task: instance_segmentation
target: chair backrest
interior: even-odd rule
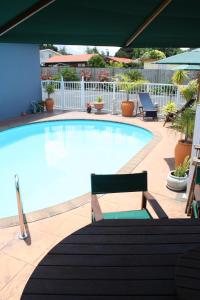
[[[196,100],[196,99],[193,98],[191,99],[184,104],[177,112],[177,114],[184,112],[187,108],[191,107]]]
[[[154,104],[153,104],[151,99],[149,93],[139,93],[139,98],[142,105],[144,109],[145,111],[145,109],[148,110],[156,110]]]
[[[105,175],[101,175],[91,174],[91,191],[92,195],[97,194],[115,193],[126,192],[147,191],[147,172],[145,171],[141,173],[129,174],[123,174]]]

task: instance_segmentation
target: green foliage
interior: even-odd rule
[[[188,72],[183,70],[178,70],[176,71],[175,71],[172,77],[172,81],[174,84],[181,85],[185,82],[184,81],[188,80]]]
[[[85,53],[88,54],[99,54],[99,52],[96,47],[90,48],[91,47],[87,47]]]
[[[45,101],[40,101],[36,102],[38,101],[33,101],[31,104],[30,108],[31,112],[31,113],[35,114],[36,113],[40,113],[44,112],[44,109]]]
[[[103,97],[102,96],[98,96],[97,99],[96,103],[97,102],[98,103],[102,103],[103,101]]]
[[[94,55],[93,58],[92,56],[88,62],[89,67],[92,67],[103,68],[107,65],[106,64],[102,56],[100,55]]]
[[[186,156],[183,162],[183,163],[176,167],[175,171],[173,175],[179,177],[185,177],[185,175],[186,175],[190,165],[190,160],[189,156]]]
[[[184,134],[185,138],[184,139],[186,143],[191,141],[193,136],[194,129],[195,115],[195,109],[194,107],[192,108],[188,108],[179,115],[176,118],[173,124],[173,127],[177,130],[183,134]]]
[[[52,76],[52,80],[56,81],[60,81],[61,79],[61,74],[57,74]]]
[[[145,52],[142,57],[143,58],[158,59],[162,59],[166,57],[164,53],[158,50],[151,50],[146,52]]]
[[[125,48],[120,48],[115,54],[116,57],[131,58],[132,58],[132,48],[127,47]]]
[[[58,49],[55,45],[51,44],[40,44],[40,49],[49,49],[53,50],[57,52],[58,50]]]
[[[139,80],[143,80],[144,79],[141,72],[137,70],[132,70],[128,71],[125,73],[128,79],[130,79],[130,81],[134,82]]]
[[[165,53],[166,57],[172,56],[178,54],[182,53],[183,52],[185,51],[179,48],[159,48],[157,49]]]
[[[188,101],[192,99],[197,93],[197,82],[196,80],[192,80],[186,87],[182,87],[181,90],[181,92],[186,100]]]
[[[64,46],[58,50],[58,54],[59,53],[63,55],[69,55],[71,54],[67,52],[65,46]]]
[[[139,48],[123,47],[125,48],[121,48],[116,52],[115,56],[118,57],[136,58],[139,58],[143,56],[145,52],[148,52],[155,49],[151,48]],[[167,57],[178,54],[184,51],[179,48],[158,48],[156,49],[164,53],[166,57]]]
[[[124,64],[120,62],[110,61],[108,65],[108,67],[117,68],[123,68],[124,66]]]
[[[177,107],[175,103],[176,102],[170,101],[164,106],[163,107],[163,111],[164,115],[166,115],[170,113],[175,113],[177,111]]]
[[[62,75],[65,82],[66,81],[77,81],[79,80],[75,69],[70,67],[66,67],[64,68],[63,68],[60,75],[58,76]]]
[[[50,83],[46,85],[45,88],[46,93],[47,91],[48,97],[49,98],[51,97],[49,96],[55,92],[55,89],[54,84]]]
[[[147,82],[146,81],[141,79],[136,79],[136,78],[140,78],[136,76],[134,82],[133,79],[132,81],[129,75],[128,76],[126,72],[125,74],[119,73],[115,78],[120,89],[126,91],[127,97],[127,102],[129,99],[129,95],[132,90],[136,87],[138,87],[143,84]]]

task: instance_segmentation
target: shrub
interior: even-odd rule
[[[175,103],[176,102],[170,101],[164,106],[163,107],[163,111],[164,115],[166,115],[170,113],[175,113],[177,111],[177,107]]]
[[[124,64],[120,62],[110,61],[108,65],[108,67],[115,68],[123,68],[124,66]]]
[[[162,59],[166,57],[164,53],[164,52],[157,50],[149,50],[151,51],[147,51],[143,54],[142,58],[158,59]]]
[[[61,74],[63,77],[64,81],[77,81],[79,80],[77,74],[76,75],[76,70],[74,68],[66,67],[62,69]]]
[[[90,70],[81,70],[81,74],[80,72],[81,77],[85,78],[84,79],[84,81],[90,81],[90,80],[92,76],[92,74]]]
[[[103,68],[107,65],[106,64],[103,57],[100,55],[96,55],[92,56],[88,62],[88,65],[91,67]]]
[[[98,72],[96,76],[98,81],[103,82],[108,82],[110,77],[110,74],[108,70],[100,70],[102,71]]]
[[[134,82],[139,80],[143,80],[144,79],[142,73],[140,71],[136,70],[132,70],[128,71],[124,74],[126,74],[128,79],[130,79],[130,81]]]

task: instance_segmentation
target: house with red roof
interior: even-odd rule
[[[88,63],[88,62],[95,54],[82,54],[80,55],[63,55],[55,56],[51,57],[45,61],[45,66],[60,65],[65,65],[73,67],[87,67]],[[126,64],[130,64],[134,62],[134,60],[133,59],[117,57],[108,56],[106,57],[105,58],[106,62],[110,62],[111,61]]]
[[[54,56],[50,58],[45,61],[45,66],[60,65],[65,65],[73,67],[86,67],[90,58],[97,54],[82,54],[80,55],[68,55]]]
[[[107,56],[106,59],[107,62],[111,62],[109,61],[120,63],[126,64],[130,64],[136,61],[132,59],[119,57]]]

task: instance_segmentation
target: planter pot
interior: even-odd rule
[[[188,177],[187,173],[184,177],[178,177],[173,175],[173,174],[175,171],[174,169],[172,172],[171,170],[167,177],[167,187],[172,190],[175,191],[182,191],[186,189]]]
[[[121,105],[122,115],[122,116],[129,117],[133,116],[134,106],[135,106],[133,101],[122,101]]]
[[[105,104],[101,102],[97,103],[99,102],[95,103],[94,102],[94,106],[97,111],[101,111],[103,109],[104,105]]]
[[[181,164],[182,164],[185,158],[185,157],[189,155],[189,157],[191,156],[192,146],[192,144],[190,143],[185,143],[184,140],[179,140],[175,148],[175,165],[176,167]]]
[[[47,98],[45,101],[45,106],[47,111],[49,112],[53,112],[54,100],[51,98]]]

